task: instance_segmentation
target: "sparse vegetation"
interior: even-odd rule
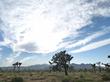
[[[69,68],[69,63],[67,62],[70,62],[73,57],[70,55],[65,52],[67,51],[62,51],[54,55],[51,62],[50,63],[50,64],[54,64],[55,67],[53,68],[56,70],[61,69],[58,71],[51,71],[51,72],[48,70],[40,71],[42,70],[36,71],[25,71],[19,72],[11,71],[1,71],[0,74],[0,82],[110,82],[110,67],[109,63],[105,64],[100,62],[98,64],[97,62],[98,66],[97,68],[96,64],[91,64],[92,69],[88,70],[89,69],[85,69],[75,70],[73,66],[70,66]],[[22,64],[16,63],[16,66],[19,66],[18,69],[20,71],[20,65]],[[102,68],[101,68],[101,64],[104,65],[106,66]],[[63,72],[64,70],[65,74],[64,76],[64,74]],[[13,65],[14,69],[15,71],[15,68]],[[67,70],[70,69],[70,71]],[[67,66],[66,68],[64,67]],[[66,75],[67,75],[69,76],[65,76]],[[98,71],[97,69],[98,67]]]
[[[50,72],[52,73],[45,71],[43,72],[41,76],[41,74],[42,70],[41,72],[30,72],[32,73],[28,72],[24,72],[16,73],[15,72],[16,76],[13,75],[13,73],[9,72],[2,73],[2,76],[0,76],[0,82],[107,82],[105,81],[109,82],[110,80],[110,73],[108,72],[104,72],[103,70],[100,74],[100,72],[95,72],[97,73],[87,71],[87,72],[82,71],[78,72],[79,71],[73,72],[67,72],[69,73],[68,76],[66,76],[62,73],[64,72]],[[32,74],[31,76],[29,75]]]
[[[66,78],[65,78],[61,81],[64,82],[70,82],[70,79]]]
[[[12,78],[11,82],[24,82],[23,78],[21,77],[16,77]]]
[[[104,74],[102,76],[102,80],[105,81],[110,81],[110,75]]]

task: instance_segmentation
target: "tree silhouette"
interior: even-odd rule
[[[110,58],[110,55],[107,57]]]
[[[20,71],[20,67],[22,63],[18,62],[15,63],[11,65],[13,65],[13,69],[15,72],[16,68],[19,72]]]
[[[53,68],[57,70],[61,70],[64,69],[65,75],[68,75],[68,71],[67,73],[69,65],[71,60],[72,60],[73,57],[67,53],[66,54],[66,50],[62,51],[61,51],[57,53],[52,57],[51,61],[49,61],[49,63],[54,65]]]
[[[18,69],[20,72],[20,67],[22,63],[19,62],[18,65]]]
[[[93,71],[96,72],[96,64],[91,64]]]
[[[13,70],[14,72],[16,68],[16,64],[14,62],[13,66]]]
[[[106,63],[107,64],[101,63],[105,66],[106,70],[107,71],[108,71],[110,67],[110,64]]]
[[[97,62],[97,64],[99,67],[99,72],[101,72],[101,62]]]

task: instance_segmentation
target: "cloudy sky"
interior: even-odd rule
[[[61,50],[65,50],[74,57],[72,61],[70,62],[75,63],[95,63],[100,61],[105,63],[110,62],[110,59],[107,58],[108,55],[110,55],[110,0],[53,0],[4,0],[0,0],[0,66],[8,66],[12,65],[13,62],[19,61],[23,63],[23,65],[43,64],[47,64],[48,62],[55,53],[61,51]]]

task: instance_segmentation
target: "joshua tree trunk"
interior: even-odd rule
[[[91,64],[93,71],[94,72],[96,72],[96,64]]]
[[[101,72],[101,62],[98,62],[97,64],[99,67],[99,72]]]
[[[67,65],[64,65],[64,66],[65,75],[69,75],[68,74],[67,70],[68,71]]]
[[[20,64],[18,67],[18,72],[20,72]]]
[[[99,72],[101,72],[101,66],[99,64]]]
[[[20,73],[20,67],[22,63],[18,63],[18,70]]]
[[[16,66],[17,65],[13,64],[13,71],[15,71]]]
[[[95,73],[96,71],[95,66],[93,69]]]

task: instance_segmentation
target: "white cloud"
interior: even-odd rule
[[[102,8],[101,11],[97,13],[97,4],[100,2],[97,2],[93,1],[92,3],[88,3],[84,1],[78,0],[54,0],[56,1],[50,0],[38,0],[40,1],[32,0],[18,0],[20,1],[14,0],[2,0],[4,1],[0,1],[0,10],[1,18],[5,24],[5,26],[2,26],[0,29],[2,29],[4,32],[5,40],[8,41],[8,44],[11,45],[14,51],[25,51],[34,52],[47,53],[52,52],[60,48],[63,45],[59,45],[59,43],[63,42],[63,39],[67,37],[71,34],[76,36],[78,33],[78,31],[77,30],[90,23],[91,23],[91,19],[93,14],[98,14],[99,16],[102,10],[103,12]],[[86,43],[96,36],[98,35],[93,35],[95,36],[91,36],[87,41],[85,40]],[[30,51],[27,47],[31,46],[28,44],[31,43],[33,44]],[[76,45],[81,44],[84,42],[82,41],[81,43],[77,43]],[[94,9],[95,7],[95,11]]]
[[[89,36],[82,40],[77,41],[76,43],[69,44],[65,47],[68,48],[72,48],[85,45],[95,39],[102,36],[103,35],[109,33],[109,31],[107,31],[110,29],[106,29],[108,30],[105,29],[106,30],[100,31],[95,33]]]
[[[25,66],[33,65],[38,64],[48,64],[48,61],[51,59],[45,59],[46,56],[42,56],[39,58],[38,56],[34,55],[35,56],[26,57],[20,60],[21,63],[22,61],[22,65]],[[36,59],[37,59],[37,60],[36,61]]]
[[[32,58],[34,57],[27,57],[23,59],[19,62],[26,62]]]
[[[71,51],[71,53],[78,53],[87,51],[95,49],[103,46],[110,45],[110,39],[106,39],[104,40],[92,43],[89,44],[79,49]]]
[[[84,39],[76,42],[77,43],[73,43],[77,40],[69,41],[65,42],[64,39],[72,35],[73,36],[80,36],[78,30],[91,23],[91,20],[93,16],[97,15],[106,16],[110,16],[110,9],[109,0],[53,0],[4,0],[0,0],[0,30],[2,30],[4,34],[3,35],[4,41],[0,42],[0,45],[6,46],[10,46],[12,47],[14,52],[8,57],[3,61],[4,65],[13,65],[11,64],[18,60],[16,59],[20,56],[20,52],[26,52],[33,53],[31,52],[42,53],[47,53],[55,51],[61,48],[72,48],[76,47],[85,46],[78,49],[70,52],[75,53],[77,53],[92,50],[101,47],[105,45],[109,45],[109,39],[102,41],[96,42],[89,44],[91,41],[107,33],[105,32],[96,32],[95,34],[91,35]],[[42,58],[36,61],[33,61],[34,57],[27,57],[23,59],[22,58],[21,62],[26,65],[37,63],[42,62],[40,63],[45,63],[42,59]],[[26,61],[30,61],[29,63]]]
[[[110,16],[110,1],[108,0],[96,0],[94,1],[95,7],[94,14],[105,16]]]
[[[0,48],[0,51],[2,51],[2,48]]]
[[[5,65],[11,65],[19,60],[15,59],[20,56],[21,52],[15,52],[12,54],[8,57],[7,57],[5,61],[4,60]]]
[[[2,56],[0,53],[0,58],[1,60]]]
[[[31,0],[26,1],[19,2],[21,1],[13,2],[18,5],[11,4],[11,3],[13,0],[11,2],[7,1],[8,4],[4,3],[2,3],[2,16],[1,16],[4,22],[9,24],[9,27],[2,28],[2,29],[7,37],[11,42],[11,44],[15,51],[20,51],[25,49],[21,48],[22,45],[30,43],[34,43],[36,47],[36,51],[34,48],[35,53],[36,52],[46,53],[54,51],[58,49],[57,46],[63,39],[71,34],[77,34],[77,30],[81,28],[85,25],[86,25],[90,22],[89,20],[89,16],[88,12],[92,11],[91,10],[91,7],[90,9],[88,4],[88,6],[82,5],[81,7],[81,2],[77,1],[73,1],[73,3],[66,1],[68,0],[61,1],[63,0],[58,1],[60,0],[53,1],[51,0],[39,2],[34,1],[30,2]],[[9,8],[6,10],[7,6]],[[11,10],[12,6],[14,8]],[[25,2],[26,5],[24,5]],[[10,6],[8,5],[9,3],[10,5]],[[23,2],[23,4],[21,3]],[[19,4],[20,3],[22,4]],[[40,5],[37,5],[38,4]],[[11,13],[8,13],[9,12]],[[85,13],[86,12],[88,13]]]
[[[20,60],[20,63],[21,61],[23,66],[27,66],[31,65],[36,64],[36,61],[33,61],[35,57],[36,56],[32,56],[30,57],[26,57]]]

